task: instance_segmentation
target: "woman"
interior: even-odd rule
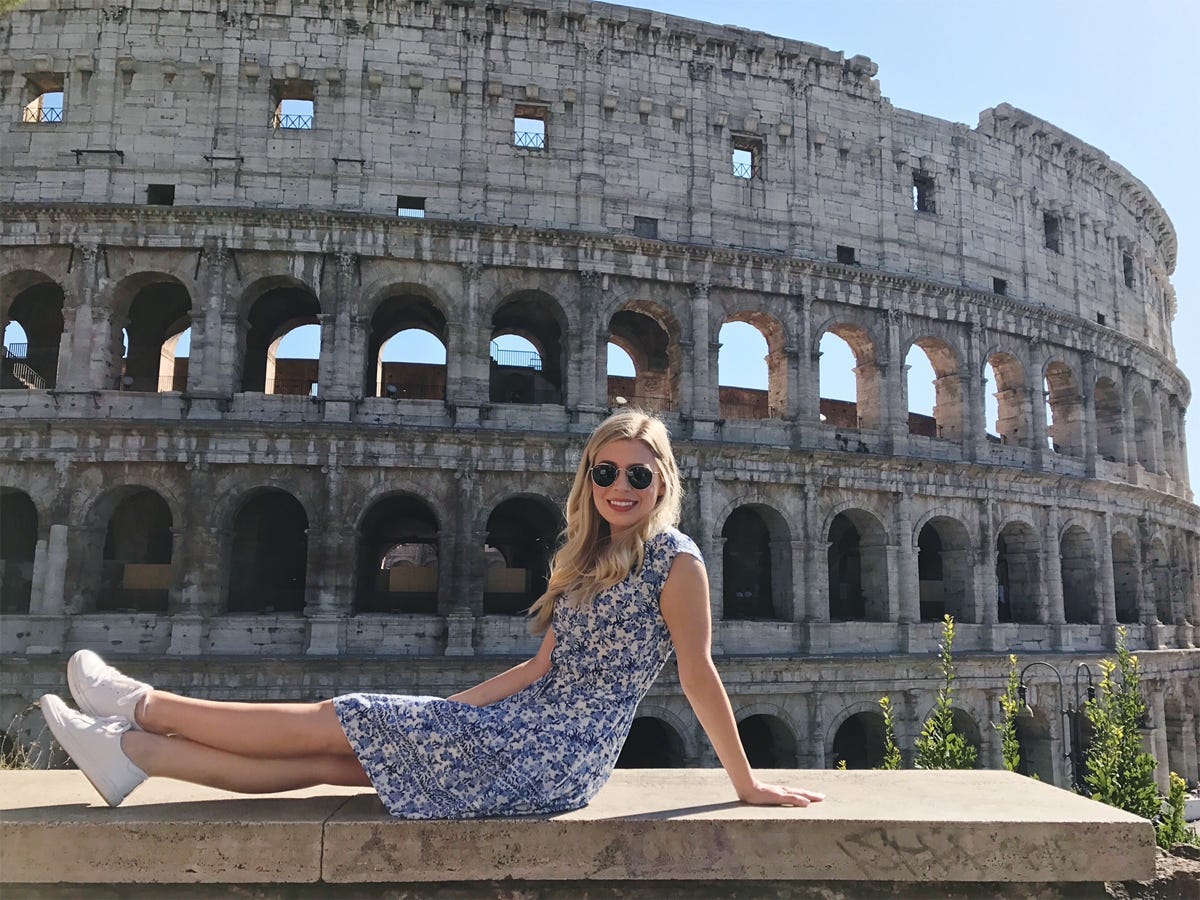
[[[681,480],[665,426],[657,419],[633,410],[618,412],[599,425],[588,440],[567,502],[565,542],[553,559],[548,590],[532,607],[534,628],[545,635],[535,657],[448,699],[356,693],[313,704],[225,703],[184,698],[126,677],[86,649],[74,654],[68,665],[68,685],[81,713],[51,694],[40,701],[51,731],[112,807],[150,774],[246,793],[276,792],[322,784],[374,786],[391,814],[405,818],[452,818],[551,813],[584,807],[609,778],[638,706],[673,649],[682,687],[741,800],[749,803],[806,806],[821,794],[762,783],[753,775],[742,747],[730,703],[710,655],[711,624],[706,573],[697,546],[677,529],[682,495]]]

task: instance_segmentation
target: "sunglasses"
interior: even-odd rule
[[[650,487],[656,472],[647,466],[639,464],[635,464],[624,469],[629,486],[635,490],[644,490]],[[621,468],[611,463],[601,463],[593,466],[588,470],[592,481],[597,487],[604,488],[611,487],[616,481]]]

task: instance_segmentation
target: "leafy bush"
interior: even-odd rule
[[[1161,810],[1155,825],[1157,844],[1166,851],[1179,844],[1200,845],[1200,836],[1190,829],[1184,815],[1187,796],[1186,781],[1176,773],[1170,772],[1170,789],[1165,809]]]
[[[1020,749],[1016,729],[1016,718],[1020,708],[1020,678],[1016,654],[1009,654],[1009,675],[1004,694],[1000,698],[1002,721],[998,724],[992,722],[992,726],[1000,736],[1004,765],[1008,771],[1018,772],[1020,765]]]
[[[952,702],[955,676],[952,648],[955,633],[953,616],[945,615],[943,621],[943,637],[939,647],[940,667],[944,683],[939,690],[934,708],[925,722],[915,742],[915,764],[917,768],[930,769],[973,769],[977,758],[977,750],[967,742],[965,736],[954,731]]]
[[[879,701],[885,723],[885,751],[883,761],[879,768],[885,770],[900,770],[902,763],[902,757],[895,740],[894,715],[894,709],[890,696],[884,696]]]

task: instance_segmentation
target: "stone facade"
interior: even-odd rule
[[[716,651],[756,763],[870,765],[878,748],[878,696],[894,695],[906,746],[933,702],[940,615],[958,619],[962,724],[996,765],[993,730],[1008,652],[1056,664],[1070,678],[1111,647],[1122,624],[1148,672],[1150,740],[1163,764],[1197,780],[1200,519],[1188,486],[1183,421],[1191,390],[1173,360],[1175,231],[1147,187],[1097,149],[1009,105],[984,111],[975,130],[895,108],[881,97],[874,63],[798,42],[605,4],[406,2],[359,6],[246,0],[226,6],[27,1],[0,30],[0,203],[0,310],[28,339],[4,359],[0,409],[4,609],[0,697],[7,710],[61,684],[61,654],[85,645],[120,657],[166,686],[220,697],[309,698],[357,688],[446,693],[536,647],[517,611],[537,595],[583,437],[620,398],[660,410],[675,436],[688,490],[684,523],[709,560]],[[671,675],[645,701],[630,761],[701,764],[714,761]],[[769,387],[756,393],[717,384],[718,333],[729,320],[754,324],[768,343]],[[1022,725],[1030,767],[1061,784],[1067,777],[1059,697],[1038,667],[1034,724]],[[820,343],[829,332],[847,341],[856,356],[854,404],[820,397]],[[937,376],[933,420],[909,415],[904,359],[914,345],[928,354]],[[383,344],[412,328],[437,337],[445,365],[384,362]],[[319,359],[281,358],[280,337],[300,325],[320,325]],[[509,333],[528,338],[538,353],[520,361],[488,346]],[[636,377],[606,375],[608,343],[630,354]],[[985,423],[985,371],[992,367],[998,420]],[[190,355],[173,355],[188,328]]]

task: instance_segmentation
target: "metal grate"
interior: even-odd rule
[[[11,343],[4,348],[6,357],[25,359],[28,354],[28,343]]]
[[[494,343],[490,351],[491,357],[498,365],[533,369],[540,372],[543,368],[542,359],[538,353],[533,351],[519,351],[499,349]]]
[[[58,123],[62,122],[63,111],[61,107],[41,107],[34,109],[27,106],[23,112],[23,123]]]
[[[516,131],[514,134],[514,146],[523,148],[536,149],[545,149],[546,143],[544,132],[534,132]]]
[[[310,115],[282,114],[275,113],[272,117],[272,127],[279,129],[304,130],[311,130],[313,126],[314,116]]]

